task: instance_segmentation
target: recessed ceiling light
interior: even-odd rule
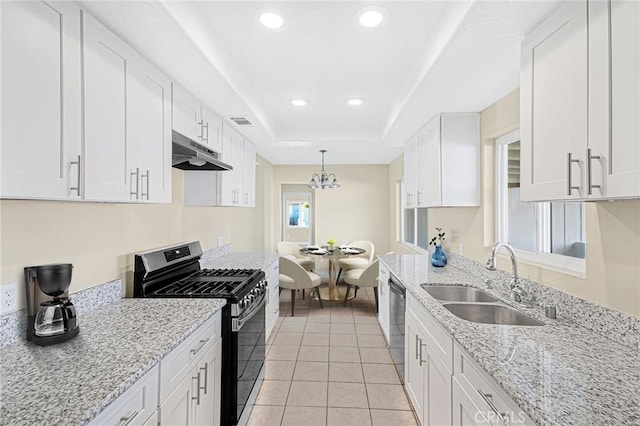
[[[308,102],[304,99],[291,99],[290,101],[291,105],[296,106],[306,106]]]
[[[259,13],[259,22],[265,27],[272,30],[278,30],[283,28],[285,23],[284,14],[281,12],[274,9],[269,8],[267,9],[262,9]]]
[[[363,104],[364,100],[361,98],[350,98],[346,100],[347,104],[351,106],[358,106]]]
[[[371,28],[378,26],[384,21],[386,15],[386,11],[384,8],[377,6],[372,6],[363,9],[359,11],[358,16],[358,21],[362,26]]]

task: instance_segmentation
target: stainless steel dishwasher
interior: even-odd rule
[[[389,312],[390,318],[390,350],[394,363],[402,381],[404,384],[404,365],[405,343],[405,322],[406,300],[406,288],[391,274],[389,279],[390,297],[390,308]]]

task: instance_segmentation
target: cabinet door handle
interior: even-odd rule
[[[208,338],[204,340],[200,340],[199,345],[195,348],[191,349],[191,353],[192,355],[196,355],[204,346],[209,340],[209,338]]]
[[[407,206],[411,206],[411,195],[412,195],[411,193],[407,193]]]
[[[419,359],[419,351],[421,347],[421,343],[422,339],[416,334],[416,340],[415,349],[416,347],[415,354],[415,359]]]
[[[202,127],[206,128],[206,138],[205,136],[204,141],[208,143],[209,141],[209,129],[208,124],[209,124],[208,122]]]
[[[507,414],[499,411],[495,405],[492,400],[492,394],[485,393],[480,389],[476,389],[478,393],[479,393],[481,397],[491,409],[498,417],[503,424],[505,422],[505,418]]]
[[[572,190],[578,190],[581,188],[578,186],[573,186],[572,183],[572,163],[579,163],[579,160],[576,159],[572,159],[572,154],[568,152],[567,157],[567,195],[572,195]]]
[[[149,179],[149,175],[150,173],[148,169],[146,172],[146,174],[141,175],[141,182],[142,180],[142,179],[146,179],[146,193],[141,191],[141,198],[144,197],[146,197],[147,201],[149,200],[149,185],[150,187]]]
[[[422,343],[422,338],[420,343],[419,360],[419,366],[422,366],[425,362],[426,364],[426,360],[423,359],[423,347],[427,347],[425,343]]]
[[[197,380],[197,385],[196,389],[197,391],[197,395],[191,397],[192,400],[196,400],[197,405],[200,405],[200,388],[201,390],[200,381],[201,376],[200,372],[198,372],[196,377],[192,377],[192,380]]]
[[[419,206],[421,205],[421,201],[420,197],[421,193],[420,191],[417,191],[417,205]]]
[[[248,205],[248,192],[245,192],[245,205]]]
[[[208,373],[208,363],[205,363],[205,366],[200,368],[200,370],[204,370],[204,386],[198,388],[203,390],[205,395],[207,394]]]
[[[120,418],[120,426],[126,426],[130,424],[135,418],[139,413],[138,411],[134,411],[133,413],[126,417],[124,417],[124,416]]]
[[[135,193],[134,191],[130,191],[130,195],[135,195],[135,200],[139,199],[139,185],[140,169],[136,168],[135,172],[131,172],[131,178],[130,187],[133,182],[133,178],[135,175]]]
[[[592,160],[600,160],[602,156],[593,156],[591,153],[591,148],[587,148],[587,185],[588,195],[592,195],[592,189],[595,188],[601,188],[601,185],[593,185],[592,182]]]
[[[81,194],[81,155],[78,155],[76,161],[71,161],[70,164],[73,165],[77,165],[77,175],[76,186],[74,187],[69,187],[70,191],[77,191],[77,195],[80,196]]]
[[[198,124],[200,127],[200,132],[199,139],[202,140],[203,140],[204,122],[205,121],[201,120],[198,123]]]

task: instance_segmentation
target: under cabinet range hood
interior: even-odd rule
[[[210,149],[203,145],[192,140],[176,131],[172,131],[172,166],[184,170],[229,171],[234,167],[219,160],[219,153]]]

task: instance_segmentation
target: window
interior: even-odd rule
[[[424,208],[404,208],[402,212],[403,238],[403,242],[413,246],[413,248],[419,248],[428,251],[429,247],[428,242],[428,209]],[[397,201],[402,206],[405,204],[400,196]],[[401,189],[401,194],[405,194],[402,188]]]
[[[526,261],[566,272],[582,275],[585,270],[585,239],[584,206],[583,202],[520,202],[520,145],[519,132],[515,131],[500,138],[496,142],[497,153],[496,164],[496,217],[497,241],[508,241],[518,252],[518,257]]]
[[[288,202],[288,226],[291,227],[305,227],[305,228],[309,226],[309,202]]]

